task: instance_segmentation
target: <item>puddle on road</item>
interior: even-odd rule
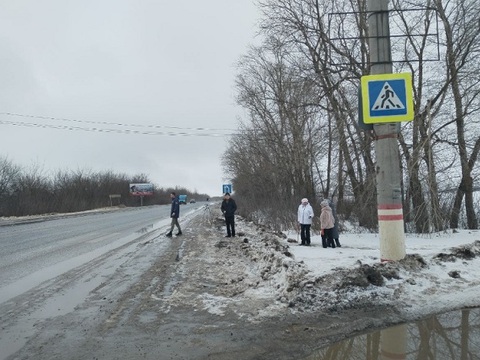
[[[135,231],[135,233],[139,234],[143,234],[153,230],[154,226],[154,224],[149,224],[151,225],[148,225],[139,229],[140,230]]]
[[[146,311],[148,312],[144,312],[138,315],[138,319],[140,323],[145,324],[153,323],[153,322],[157,321],[158,317],[159,314],[155,312],[151,311]]]
[[[164,297],[168,297],[172,295],[175,287],[180,283],[180,280],[183,275],[183,268],[179,268],[172,278],[168,280],[164,286],[162,294]],[[185,240],[182,240],[182,243],[181,243],[177,253],[176,260],[177,262],[181,260],[182,259],[185,248]]]
[[[423,320],[411,323],[403,324],[389,328],[357,336],[334,344],[316,351],[304,359],[331,360],[376,360],[399,359],[439,359],[443,360],[456,359],[460,360],[467,359],[480,359],[480,308],[473,308],[454,311],[443,314],[435,315]]]
[[[79,282],[75,287],[67,288],[46,298],[41,307],[34,309],[35,305],[32,305],[32,311],[23,314],[21,320],[11,327],[4,334],[0,333],[0,359],[4,359],[4,356],[9,356],[22,348],[26,343],[28,339],[35,331],[36,325],[48,319],[64,315],[71,312],[85,299],[92,289],[98,286],[103,282],[104,278],[100,276],[89,280],[88,282]],[[56,282],[51,280],[51,287]]]

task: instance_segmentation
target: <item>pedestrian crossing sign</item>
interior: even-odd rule
[[[223,184],[222,187],[222,191],[224,194],[227,193],[232,193],[232,184]]]
[[[362,100],[362,107],[363,121],[367,124],[412,121],[414,117],[413,98],[412,77],[411,73],[396,73],[394,74],[381,74],[364,76],[361,78]]]

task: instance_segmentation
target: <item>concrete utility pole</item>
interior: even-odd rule
[[[400,128],[399,123],[373,124],[376,137],[375,143],[376,161],[377,199],[381,258],[382,261],[402,260],[406,255],[401,187],[400,160],[398,141],[398,135]],[[368,16],[371,75],[392,73],[388,3],[388,0],[368,0],[367,6]]]

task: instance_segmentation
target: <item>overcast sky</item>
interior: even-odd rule
[[[151,181],[163,187],[180,186],[214,195],[221,195],[222,183],[229,183],[222,171],[220,160],[228,142],[230,133],[236,129],[242,109],[235,105],[234,92],[235,64],[254,40],[259,13],[252,0],[43,0],[3,0],[0,7],[0,156],[5,156],[15,164],[27,167],[38,166],[49,174],[59,170],[111,171],[133,175],[141,173],[148,174]],[[221,136],[200,136],[204,134],[212,134]]]

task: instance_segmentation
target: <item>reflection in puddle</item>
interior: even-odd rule
[[[351,338],[316,351],[306,359],[337,360],[378,360],[409,359],[448,360],[452,359],[465,360],[480,359],[480,308],[474,308],[455,311],[430,317],[424,320],[413,323],[404,324]]]

